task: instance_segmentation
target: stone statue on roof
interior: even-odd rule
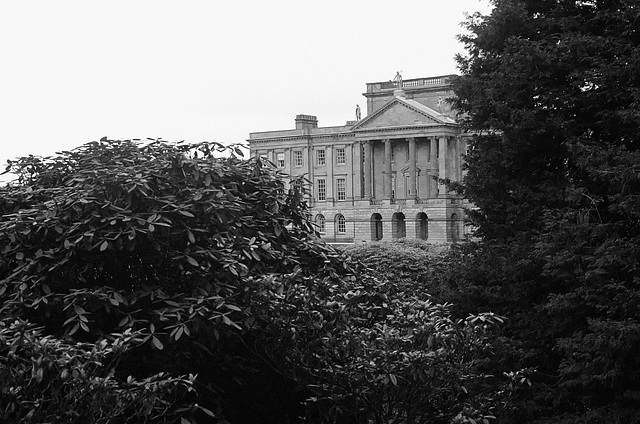
[[[402,77],[400,73],[400,71],[399,70],[396,74],[396,75],[393,80],[399,90],[400,89],[402,88]]]
[[[359,105],[356,105],[355,116],[356,114],[356,121],[362,120],[361,119],[361,110]]]

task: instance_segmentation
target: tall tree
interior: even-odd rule
[[[513,297],[507,308],[519,318],[513,323],[523,331],[515,337],[545,353],[544,369],[564,395],[554,397],[553,408],[578,413],[596,408],[621,408],[640,399],[640,363],[635,353],[640,347],[640,277],[640,133],[640,8],[635,0],[579,1],[530,0],[494,0],[490,16],[471,15],[465,24],[470,34],[461,37],[468,54],[457,57],[462,74],[456,83],[457,104],[468,127],[478,133],[472,142],[463,192],[478,207],[471,215],[486,243],[501,244],[501,255],[514,255],[501,270],[501,278],[487,278]]]

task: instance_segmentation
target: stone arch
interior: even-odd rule
[[[371,231],[371,240],[376,241],[383,239],[383,231],[382,216],[378,213],[372,214],[370,219]]]
[[[405,215],[401,212],[397,212],[392,215],[392,238],[402,238],[406,237],[406,228]]]
[[[428,218],[427,213],[421,212],[416,215],[415,223],[416,233],[416,239],[427,240],[429,235],[428,222]]]

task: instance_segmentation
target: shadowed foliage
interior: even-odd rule
[[[640,230],[640,156],[639,145],[640,109],[637,98],[640,91],[640,13],[636,1],[553,1],[495,0],[490,16],[472,15],[466,23],[469,34],[462,37],[468,55],[457,58],[462,74],[455,83],[456,105],[463,113],[468,128],[478,134],[471,143],[466,177],[460,191],[478,207],[470,215],[485,243],[476,251],[465,253],[473,267],[467,268],[467,289],[477,294],[477,303],[467,303],[468,308],[488,308],[509,316],[507,334],[512,350],[508,360],[517,367],[538,369],[531,392],[504,412],[506,422],[639,422],[640,417],[631,409],[640,398],[639,356],[640,340],[639,286]]]

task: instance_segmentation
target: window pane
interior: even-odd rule
[[[316,220],[316,224],[318,228],[318,232],[323,233],[325,233],[325,217],[322,215],[317,215]]]
[[[346,162],[346,158],[345,149],[343,148],[339,148],[337,149],[336,150],[336,163],[339,164],[345,164]]]
[[[337,233],[343,234],[346,233],[346,221],[343,215],[337,215],[336,220],[336,227]]]
[[[294,151],[294,166],[299,167],[303,166],[303,160],[302,151]]]
[[[336,181],[337,196],[337,200],[345,200],[346,198],[346,179],[342,178],[338,178]]]
[[[285,166],[285,155],[282,151],[281,153],[277,153],[276,162],[278,168],[284,168]]]
[[[323,149],[321,150],[317,150],[317,164],[320,165],[325,165],[326,161],[325,150]]]
[[[318,179],[317,182],[317,200],[322,201],[326,200],[326,180],[324,179]]]

